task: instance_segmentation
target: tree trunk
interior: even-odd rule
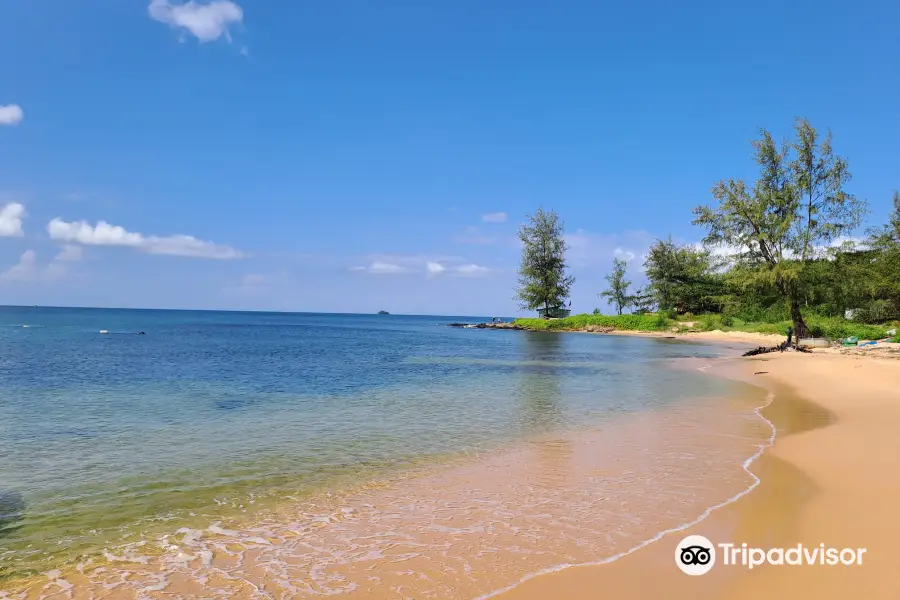
[[[800,309],[799,301],[796,296],[796,294],[791,294],[790,307],[791,319],[793,323],[794,335],[794,344],[798,340],[807,336],[807,328],[802,316]]]

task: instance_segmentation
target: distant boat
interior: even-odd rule
[[[382,310],[381,310],[376,314],[383,315],[389,315],[390,313],[386,311]]]

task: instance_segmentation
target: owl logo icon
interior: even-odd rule
[[[704,575],[715,565],[715,547],[712,542],[703,536],[692,535],[684,538],[677,546],[675,550],[675,563],[685,573],[692,576]]]

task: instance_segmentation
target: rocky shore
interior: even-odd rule
[[[459,323],[451,323],[447,326],[460,328],[481,329],[502,329],[522,331],[538,331],[538,330],[523,326],[513,322],[503,322],[499,323],[479,323],[475,324]],[[568,328],[554,329],[553,331],[585,332],[600,333],[611,333],[617,329],[613,327],[609,327],[593,325],[588,325],[581,328]]]

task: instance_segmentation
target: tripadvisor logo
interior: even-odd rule
[[[713,544],[706,537],[698,535],[691,535],[683,539],[676,548],[675,559],[677,565],[686,574],[693,576],[706,574],[716,563],[716,550]]]
[[[731,543],[714,544],[704,536],[692,535],[682,539],[675,549],[675,563],[685,573],[693,576],[707,574],[717,562],[717,552],[720,559],[720,564],[727,566],[741,566],[751,569],[764,564],[775,565],[807,565],[840,566],[862,565],[866,548],[849,548],[837,549],[820,544],[809,548],[801,544],[788,548],[772,548],[768,550],[749,546],[745,543],[738,545]]]

